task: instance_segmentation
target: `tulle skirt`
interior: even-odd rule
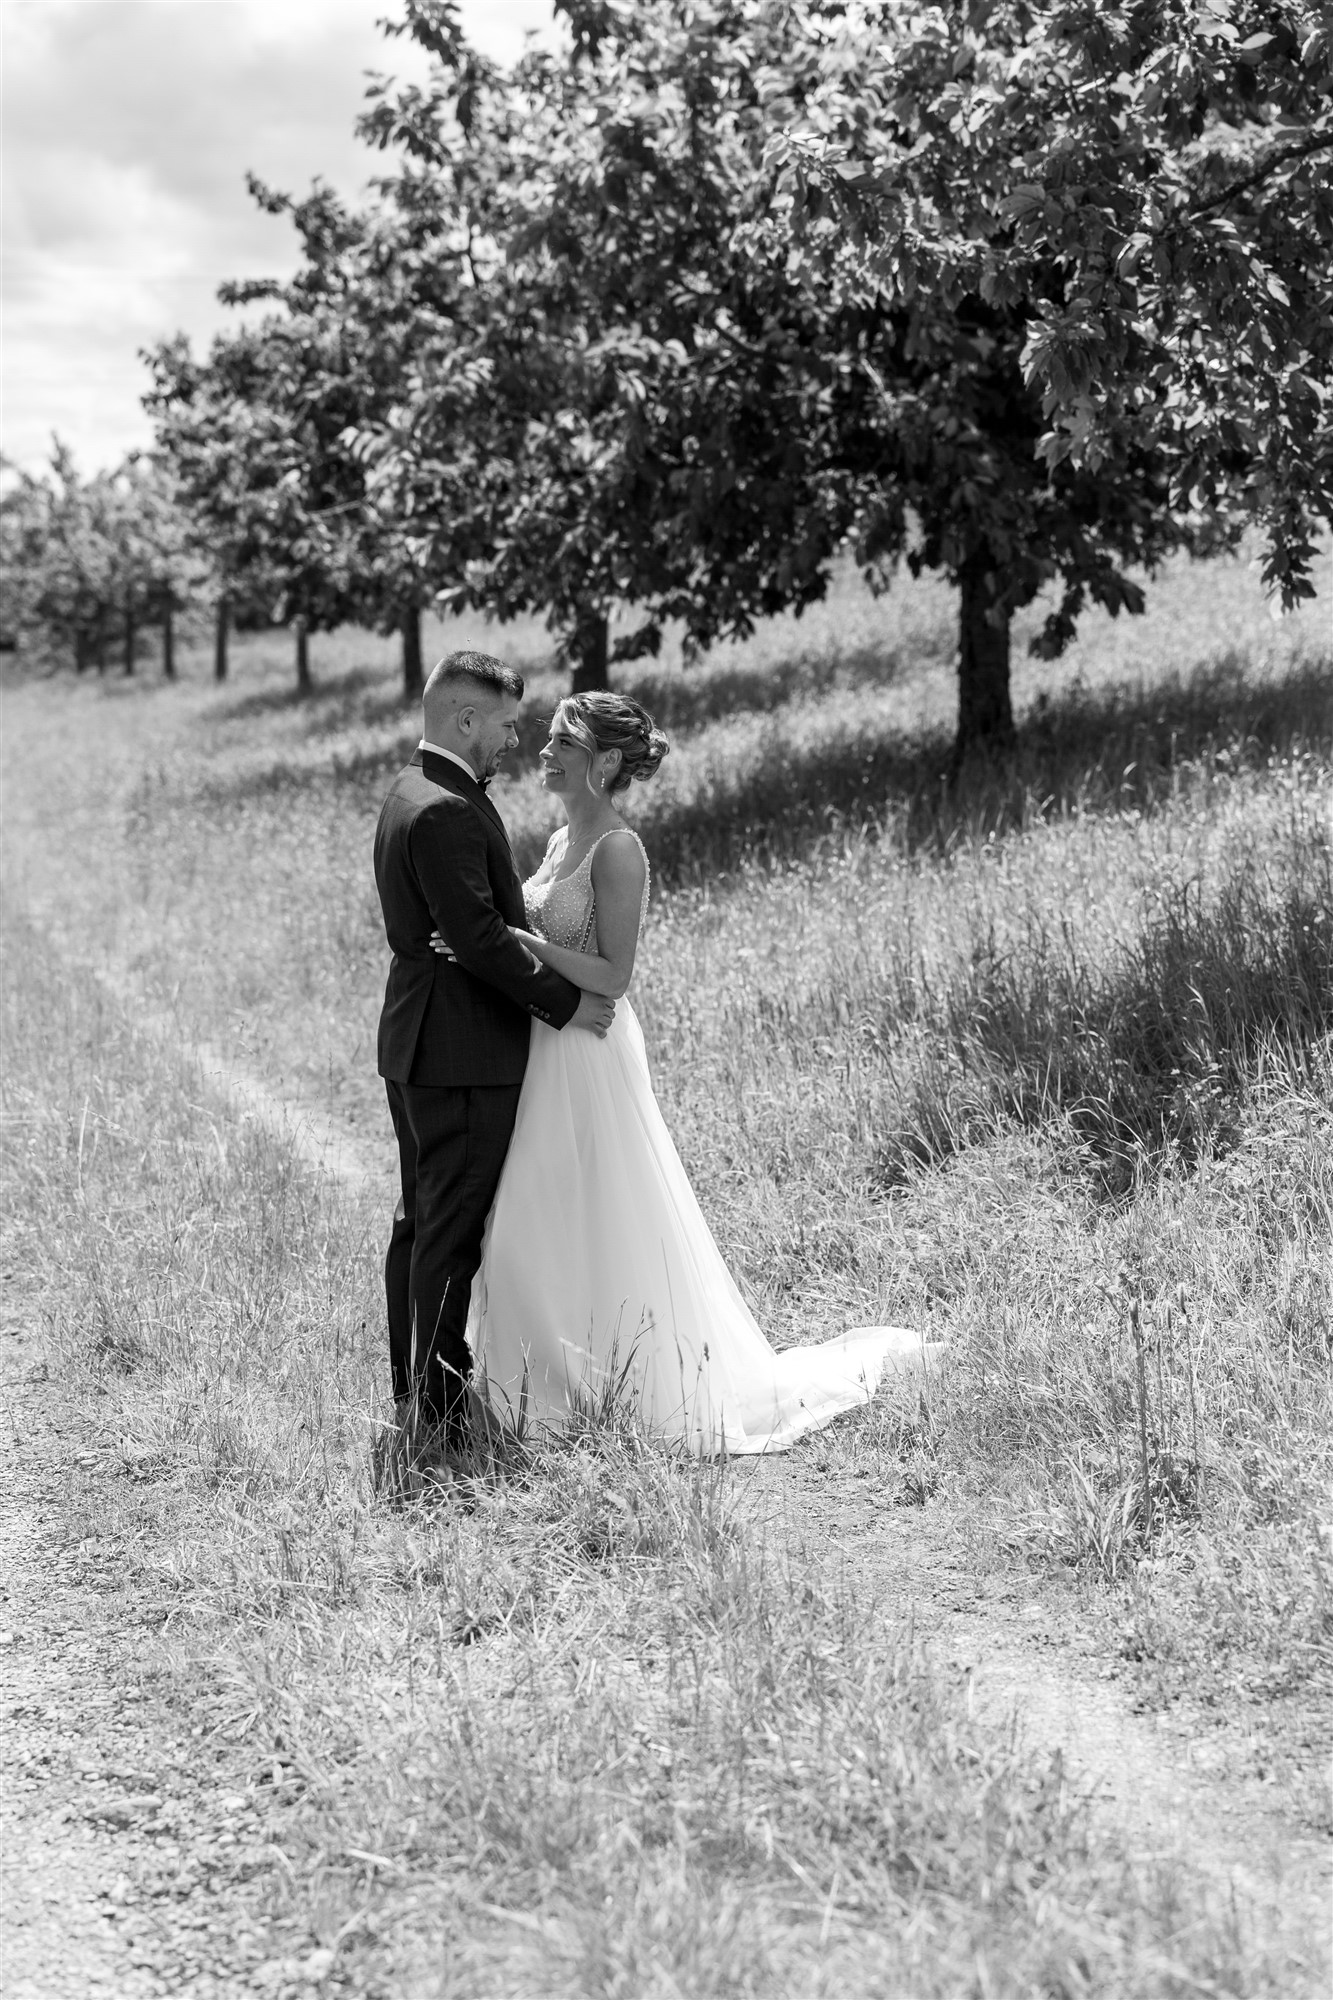
[[[854,1328],[829,1341],[774,1352],[730,1276],[690,1185],[653,1093],[640,1026],[628,1001],[620,1000],[607,1038],[533,1021],[531,1047],[512,1141],[486,1230],[481,1265],[473,1285],[468,1330],[476,1384],[497,1415],[515,1422],[559,1424],[577,1407],[623,1398],[636,1404],[649,1429],[700,1454],[750,1454],[780,1449],[872,1396],[886,1369],[921,1369],[937,1352],[907,1328]]]

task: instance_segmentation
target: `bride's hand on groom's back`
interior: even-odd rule
[[[615,1012],[614,999],[585,990],[580,997],[579,1005],[567,1025],[588,1030],[603,1040],[611,1027]],[[457,963],[456,956],[437,929],[430,935],[430,946],[433,952],[451,962]],[[524,940],[527,935],[510,926],[512,934]]]
[[[613,1022],[615,1011],[615,1000],[586,990],[581,993],[578,1008],[567,1025],[589,1030],[604,1039]]]

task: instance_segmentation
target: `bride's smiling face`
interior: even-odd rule
[[[542,768],[544,789],[563,797],[589,790],[590,753],[582,743],[561,726],[558,716],[553,719],[547,742],[539,754],[539,760]]]

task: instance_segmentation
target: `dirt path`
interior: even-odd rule
[[[1227,1728],[1201,1726],[1200,1717],[1145,1712],[1137,1705],[1132,1685],[1080,1632],[1074,1595],[1020,1574],[983,1584],[947,1522],[926,1510],[888,1510],[834,1487],[816,1459],[795,1456],[765,1465],[753,1478],[747,1509],[779,1531],[812,1569],[836,1566],[889,1613],[910,1622],[936,1661],[965,1675],[974,1712],[1043,1752],[1059,1752],[1071,1784],[1092,1806],[1093,1825],[1125,1835],[1131,1855],[1169,1857],[1208,1884],[1207,1901],[1218,1914],[1225,1913],[1283,1969],[1286,1994],[1324,2000],[1333,1989],[1333,1853],[1328,1842],[1302,1830],[1277,1786],[1228,1771]]]
[[[8,2000],[78,2000],[101,1993],[128,2000],[164,1995],[220,2000],[241,1990],[265,1990],[267,1948],[255,1890],[272,1866],[247,1812],[243,1775],[205,1706],[193,1724],[157,1682],[154,1642],[165,1619],[136,1557],[134,1511],[119,1483],[134,1477],[89,1406],[79,1406],[48,1370],[30,1314],[21,1300],[7,1311],[0,1342],[0,1392],[6,1471],[0,1522],[0,1688],[5,1776],[0,1808],[0,1868],[4,1914],[0,1985]]]

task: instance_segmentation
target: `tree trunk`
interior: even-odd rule
[[[97,670],[100,676],[105,673],[107,661],[107,624],[105,608],[100,606],[96,625],[94,647]]]
[[[173,681],[176,677],[174,646],[173,606],[168,601],[163,608],[162,619],[162,659],[164,678]]]
[[[132,676],[135,668],[135,655],[137,635],[137,625],[133,603],[127,600],[124,612],[124,638],[123,669],[126,676]]]
[[[990,550],[983,547],[963,563],[961,574],[958,728],[952,757],[955,773],[972,751],[988,752],[1010,748],[1015,739],[1010,693],[1010,613],[994,609],[1000,582]]]
[[[423,682],[421,615],[419,608],[413,605],[404,609],[401,618],[403,689],[405,699],[411,700],[420,696]]]
[[[596,612],[588,612],[577,621],[573,637],[573,650],[576,662],[572,673],[571,692],[578,693],[605,690],[609,687],[608,670],[609,639],[607,616]]]
[[[298,616],[295,621],[295,647],[296,673],[298,689],[303,692],[309,691],[312,686],[309,663],[309,644],[307,619],[303,616]]]
[[[81,674],[88,668],[90,651],[90,636],[86,627],[78,623],[74,629],[74,659],[76,674]]]
[[[216,612],[214,658],[214,680],[222,683],[227,677],[231,602],[225,592],[218,600]]]

